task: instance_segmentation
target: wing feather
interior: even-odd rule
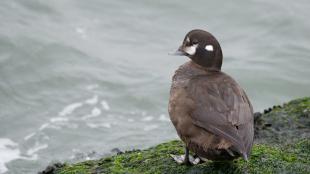
[[[199,76],[191,80],[188,90],[189,95],[196,105],[192,111],[191,116],[194,124],[207,130],[232,142],[241,154],[247,153],[248,155],[252,145],[254,133],[253,126],[253,109],[244,91],[232,78],[225,74],[223,74],[213,79],[208,76]]]

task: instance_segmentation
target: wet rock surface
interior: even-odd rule
[[[39,174],[52,174],[56,172],[56,170],[57,170],[65,166],[65,164],[61,163],[56,163],[52,164],[46,167],[46,169],[40,172],[37,173]]]
[[[292,143],[302,138],[310,138],[310,98],[303,98],[301,99],[294,100],[281,106],[275,106],[264,111],[264,113],[256,113],[255,126],[255,143],[274,144],[285,144]]]

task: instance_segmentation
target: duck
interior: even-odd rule
[[[175,128],[178,135],[185,145],[185,154],[180,156],[172,155],[175,161],[181,164],[191,165],[197,160],[189,155],[192,151],[200,162],[209,160],[216,161],[230,161],[240,157],[248,161],[253,144],[254,134],[254,123],[253,108],[250,101],[245,92],[237,82],[230,76],[221,70],[223,59],[222,49],[218,41],[212,34],[207,31],[199,29],[194,29],[187,33],[181,45],[174,54],[180,56],[187,56],[190,60],[179,67],[175,72],[172,78],[168,110],[171,121]]]

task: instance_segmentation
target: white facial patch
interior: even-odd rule
[[[195,45],[185,47],[184,52],[185,52],[190,55],[194,55],[196,52],[196,50],[198,46],[198,44],[193,44]]]
[[[206,45],[205,48],[207,51],[213,51],[214,49],[213,50],[213,45]]]

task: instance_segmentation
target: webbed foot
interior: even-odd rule
[[[171,154],[170,155],[178,164],[185,165],[195,165],[200,163],[200,158],[194,158],[193,156],[189,155],[187,159],[185,156],[186,155],[178,155],[180,156]]]

